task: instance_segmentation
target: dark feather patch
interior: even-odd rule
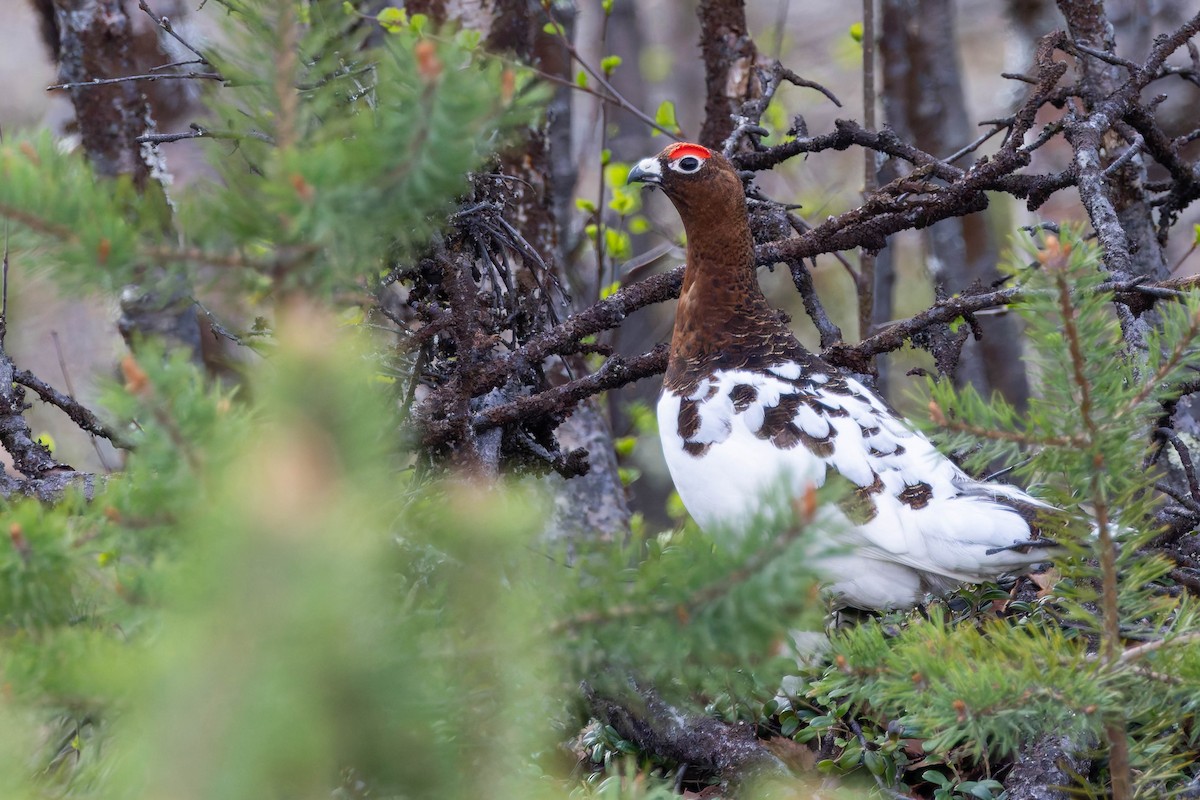
[[[914,509],[914,510],[926,507],[929,503],[932,497],[932,489],[929,484],[922,482],[906,486],[897,496],[900,501]]]
[[[878,474],[873,472],[874,478],[873,482],[867,486],[863,487],[857,487],[855,491],[865,495],[871,495],[878,494],[884,491],[885,486],[881,478]]]
[[[818,394],[805,394],[803,397],[805,404],[809,406],[814,412],[820,415],[830,417],[844,417],[849,416],[849,412],[845,409],[823,401]]]
[[[802,396],[795,394],[788,394],[780,397],[777,405],[765,408],[763,422],[759,430],[755,432],[759,439],[768,439],[777,447],[788,450],[799,444],[804,434],[793,421]]]
[[[764,409],[763,425],[755,433],[760,439],[768,439],[776,446],[782,449],[790,449],[801,443],[811,452],[820,457],[827,458],[833,455],[834,449],[832,439],[836,434],[836,430],[830,425],[828,434],[823,437],[814,437],[795,423],[796,412],[802,403],[809,403],[809,395],[796,393],[781,396],[777,405]]]
[[[736,384],[731,391],[731,399],[734,406],[735,412],[739,413],[746,410],[749,406],[757,400],[758,393],[756,388],[747,384]]]
[[[799,431],[801,440],[809,451],[823,458],[830,458],[834,453],[834,446],[831,440],[832,435],[837,432],[831,428],[831,435],[823,438],[817,438],[811,436],[802,430]]]
[[[683,448],[685,452],[694,457],[699,457],[704,455],[708,450],[711,445],[688,441],[683,442]]]
[[[850,388],[844,377],[839,375],[835,375],[821,387],[833,394],[845,396],[857,396],[856,392]]]
[[[799,441],[799,429],[792,423],[801,400],[801,396],[797,394],[788,394],[780,397],[777,405],[765,408],[763,422],[756,434],[759,438],[770,439],[781,447],[792,447]],[[776,439],[782,435],[786,438],[790,435],[795,439],[788,444],[783,444]]]
[[[863,525],[869,522],[877,516],[878,509],[872,497],[882,492],[885,487],[879,475],[875,474],[874,480],[870,485],[863,487],[856,487],[853,492],[843,498],[839,502],[839,506],[853,524]]]
[[[777,447],[781,449],[791,449],[801,442],[803,437],[803,432],[793,423],[789,422],[777,430],[770,438],[771,442]]]
[[[686,441],[696,435],[700,429],[701,421],[698,401],[685,398],[681,400],[677,426],[679,436]]]

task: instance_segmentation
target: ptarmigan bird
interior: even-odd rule
[[[701,528],[736,528],[753,518],[765,492],[783,482],[796,498],[838,473],[853,485],[848,501],[834,509],[842,551],[822,559],[819,567],[838,606],[865,609],[904,608],[920,603],[927,593],[943,593],[962,583],[992,579],[1048,559],[1042,526],[1063,513],[1012,486],[974,480],[938,451],[871,390],[806,350],[770,306],[759,288],[742,182],[728,159],[699,145],[679,142],[636,164],[627,180],[660,187],[680,213],[687,236],[687,260],[657,417],[667,465],[684,504]]]

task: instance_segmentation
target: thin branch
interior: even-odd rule
[[[1154,485],[1155,489],[1171,498],[1177,502],[1192,516],[1200,515],[1200,503],[1164,481],[1157,481]]]
[[[1172,445],[1179,459],[1187,481],[1192,501],[1200,509],[1200,484],[1197,480],[1196,472],[1189,451],[1172,429],[1160,427],[1155,431],[1156,435]]]
[[[1122,58],[1111,52],[1101,50],[1091,47],[1084,42],[1080,41],[1070,43],[1069,48],[1099,59],[1107,63],[1126,68],[1132,72],[1140,69],[1140,65],[1127,59]]]
[[[174,74],[168,73],[150,73],[124,76],[112,78],[95,78],[85,81],[56,84],[46,87],[47,91],[80,89],[139,81],[155,82],[161,80],[189,80],[200,79],[224,81],[224,77],[218,73],[196,72]]]
[[[1144,138],[1139,134],[1135,134],[1134,142],[1133,140],[1125,151],[1104,170],[1103,175],[1105,179],[1111,179],[1114,174],[1120,170],[1134,158],[1139,153],[1144,149],[1145,145]]]
[[[229,140],[253,139],[274,145],[275,141],[273,137],[258,131],[249,131],[243,132],[206,128],[196,123],[191,123],[189,131],[173,133],[151,133],[138,136],[134,141],[141,143],[161,144],[174,142],[182,140],[203,138]]]
[[[158,72],[177,68],[183,66],[199,65],[208,63],[203,59],[188,59],[186,60],[176,61],[151,67],[147,70],[150,72]]]
[[[952,164],[960,158],[976,150],[990,139],[999,133],[1008,129],[1012,123],[1010,119],[1006,121],[996,122],[990,130],[982,134],[973,141],[943,159],[947,163]]]
[[[50,331],[60,369],[61,374],[69,396],[73,398],[76,394],[72,383],[59,337],[57,331]],[[112,471],[99,444],[96,433],[88,431],[88,437],[100,463],[106,472]]]
[[[561,45],[565,48],[571,59],[576,62],[604,89],[604,94],[581,86],[575,82],[534,69],[535,74],[559,84],[592,94],[618,106],[652,128],[676,140],[680,139],[681,132],[667,130],[625,98],[607,79],[603,74],[582,58],[574,44],[564,33],[565,29],[555,18],[551,7],[546,4],[545,9],[556,26],[557,37]],[[521,69],[531,69],[527,64],[521,64]]]
[[[95,414],[72,397],[57,390],[27,370],[15,370],[13,374],[14,382],[30,389],[37,393],[42,400],[62,410],[83,431],[105,438],[115,445],[124,449],[131,449],[131,445],[125,438],[108,428]]]
[[[159,28],[175,39],[178,43],[198,57],[199,63],[206,64],[212,64],[203,53],[180,36],[174,29],[169,18],[165,16],[156,15],[146,2],[146,0],[139,0],[138,4],[140,9],[148,15],[155,23]]]
[[[596,372],[532,395],[523,397],[492,407],[473,417],[472,424],[477,431],[521,421],[529,421],[548,415],[562,417],[562,408],[569,408],[586,398],[606,390],[623,386],[640,379],[661,373],[666,368],[668,349],[665,344],[661,344],[646,353],[630,359],[615,355],[607,359]]]
[[[788,265],[794,283],[801,296],[806,312],[816,327],[820,338],[820,346],[824,349],[830,347],[842,340],[842,333],[839,327],[832,322],[826,312],[815,289],[810,270],[800,260]]]
[[[0,274],[0,348],[3,348],[7,332],[8,314],[8,297],[10,254],[10,238],[9,221],[6,216],[5,223],[2,274]]]
[[[862,54],[863,75],[862,80],[864,103],[864,125],[867,130],[875,130],[876,123],[875,57],[876,53],[875,8],[874,0],[862,0],[863,19]],[[876,254],[878,248],[864,247],[859,250],[859,268],[857,278],[858,322],[858,338],[863,338],[869,329],[874,315]],[[878,189],[878,171],[876,163],[876,153],[870,149],[863,149],[864,182],[863,197],[871,197]]]
[[[1125,649],[1120,655],[1118,660],[1122,663],[1129,663],[1157,650],[1170,646],[1185,645],[1200,641],[1200,632],[1193,632],[1153,641]]]

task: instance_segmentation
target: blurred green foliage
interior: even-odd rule
[[[215,140],[212,161],[221,182],[200,181],[179,194],[174,207],[178,237],[164,237],[164,212],[153,193],[140,197],[127,180],[95,181],[80,152],[63,153],[48,135],[0,142],[0,210],[14,223],[14,246],[37,246],[37,263],[55,268],[63,283],[78,291],[115,290],[140,278],[149,263],[200,279],[199,265],[222,265],[207,277],[261,297],[280,297],[299,290],[321,294],[350,289],[397,257],[409,256],[437,230],[469,186],[466,176],[533,118],[540,97],[527,74],[480,55],[476,38],[429,36],[408,24],[367,45],[374,22],[329,1],[300,5],[256,1],[224,3],[226,36],[208,55],[226,81],[205,100],[213,119],[203,130]]]
[[[284,314],[270,368],[257,373],[250,402],[207,388],[189,361],[146,347],[109,392],[109,404],[137,444],[127,468],[89,503],[75,497],[51,509],[29,500],[5,505],[13,546],[0,548],[0,670],[4,683],[0,745],[6,797],[258,798],[264,796],[563,797],[572,760],[558,748],[581,724],[572,700],[577,682],[637,668],[682,702],[706,697],[735,708],[771,692],[791,665],[771,648],[800,610],[818,608],[805,586],[806,536],[794,534],[784,548],[756,537],[715,545],[694,531],[584,549],[567,569],[564,552],[539,540],[545,503],[522,486],[486,486],[457,481],[425,483],[395,469],[395,445],[379,433],[398,422],[390,386],[374,381],[366,334],[335,335],[336,321],[326,313],[301,305]],[[655,796],[621,793],[602,781],[586,790],[600,797]]]

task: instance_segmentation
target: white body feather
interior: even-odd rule
[[[701,528],[736,528],[752,519],[766,493],[784,483],[793,496],[799,496],[810,486],[821,486],[832,469],[859,487],[873,487],[874,518],[856,526],[835,506],[827,510],[832,527],[844,531],[845,554],[822,559],[820,567],[840,605],[862,608],[902,608],[919,603],[927,591],[941,592],[961,582],[976,582],[1021,569],[1047,558],[1039,549],[1001,550],[1037,539],[1020,512],[1003,502],[1005,498],[1030,506],[1047,506],[1012,486],[980,483],[969,477],[857,380],[816,374],[801,377],[800,365],[791,362],[771,367],[770,374],[747,370],[718,371],[685,397],[664,390],[658,404],[658,421],[666,460],[680,497]],[[802,442],[785,448],[762,436],[765,415],[786,395],[799,393],[806,398],[792,417],[792,423],[810,437],[832,444],[832,453],[820,455]],[[681,403],[693,401],[699,413],[699,426],[685,439],[681,434]],[[754,388],[754,401],[734,403],[735,386]],[[916,487],[921,502],[907,502],[901,494]]]

